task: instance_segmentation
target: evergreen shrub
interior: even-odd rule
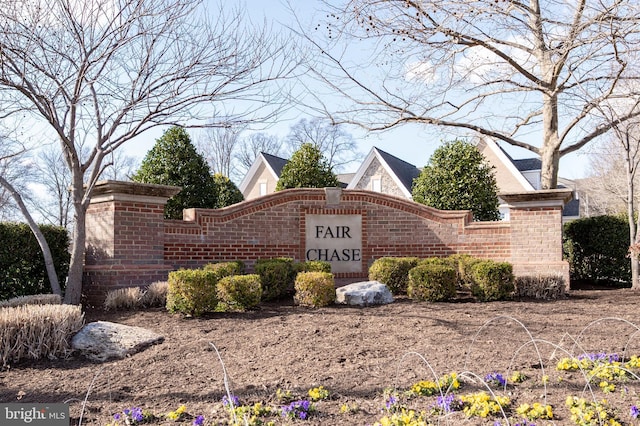
[[[189,270],[185,269],[171,272],[169,274],[166,306],[169,312],[173,313],[178,312],[188,315],[199,316],[207,312],[211,312],[215,311],[218,301],[216,287],[219,277],[216,271],[195,269]]]
[[[424,262],[410,270],[408,274],[408,283],[407,294],[413,300],[434,302],[450,300],[456,296],[456,270],[452,267],[442,263],[434,262]]]
[[[472,293],[479,301],[491,301],[507,299],[514,291],[514,283],[513,268],[511,264],[506,262],[497,262],[489,260],[485,260],[473,264],[471,267],[471,274],[473,281],[471,288]]]
[[[249,274],[247,275],[232,275],[221,278],[217,283],[218,311],[243,311],[255,307],[260,303],[262,295],[262,288],[259,274]]]
[[[294,300],[296,304],[303,306],[318,307],[327,306],[335,302],[336,296],[334,276],[329,272],[321,272],[313,271],[311,272],[301,272],[297,274],[295,281],[295,291]]]
[[[265,301],[275,300],[292,295],[294,291],[294,283],[296,275],[296,267],[292,258],[274,258],[272,259],[260,259],[256,261],[254,268],[256,274],[260,275],[262,286],[262,300]]]
[[[375,260],[369,269],[368,279],[372,281],[378,281],[386,285],[394,295],[407,293],[408,279],[408,272],[417,265],[420,259],[416,257],[383,257]]]

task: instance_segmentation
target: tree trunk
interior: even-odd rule
[[[637,228],[635,220],[634,186],[634,166],[631,158],[629,154],[630,149],[628,144],[626,145],[627,181],[627,210],[629,227],[630,245],[633,247],[637,247]],[[632,277],[631,278],[632,289],[636,290],[640,290],[640,282],[639,275],[640,271],[639,254],[634,250],[630,250],[631,272]]]
[[[543,94],[543,141],[540,153],[542,163],[541,168],[541,189],[555,189],[557,186],[557,180],[560,156],[559,149],[560,145],[558,129],[558,118],[557,95],[553,95]]]
[[[1,176],[0,177],[0,185],[4,187],[9,191],[19,207],[26,220],[40,247],[44,258],[46,271],[51,287],[52,293],[62,296],[62,292],[59,283],[50,249],[46,240],[40,229],[33,219],[29,212],[20,195],[10,183]]]
[[[72,195],[75,215],[74,216],[74,221],[73,242],[72,246],[68,278],[65,294],[64,302],[68,304],[80,304],[82,295],[82,287],[85,253],[86,231],[85,227],[86,223],[86,207],[83,201],[84,195],[84,187],[82,179],[82,173],[78,172],[72,174]]]

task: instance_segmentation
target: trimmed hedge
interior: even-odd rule
[[[0,300],[36,294],[51,293],[51,286],[49,282],[41,249],[35,237],[27,224],[19,223],[0,223],[0,284]],[[47,225],[41,225],[40,228],[50,248],[59,282],[63,290],[67,278],[70,259],[69,246],[69,236],[66,228]]]
[[[295,282],[295,291],[294,300],[296,304],[303,306],[318,307],[327,306],[335,302],[336,296],[334,276],[329,272],[321,272],[313,271],[311,272],[301,272],[297,274]]]
[[[420,259],[415,257],[400,257],[396,258],[390,257],[383,257],[375,260],[369,269],[368,279],[372,281],[378,281],[385,284],[394,295],[407,293],[408,281],[408,272],[417,265]]]
[[[616,286],[631,283],[631,270],[630,261],[628,257],[630,243],[628,219],[621,216],[604,215],[579,219],[567,223],[564,227],[564,254],[570,265],[570,276],[572,281],[577,280]]]
[[[275,300],[292,295],[294,292],[294,283],[297,272],[293,259],[289,258],[276,258],[272,259],[261,259],[257,260],[254,268],[255,273],[259,275],[262,285],[262,300],[265,301]]]
[[[296,264],[296,268],[297,272],[324,272],[331,273],[331,266],[330,262],[325,261],[321,261],[315,260],[317,261],[307,261],[301,262]]]
[[[227,276],[219,280],[216,286],[217,296],[219,301],[216,311],[243,311],[257,306],[260,302],[262,295],[262,288],[259,275],[255,274],[247,275],[235,275]]]
[[[472,294],[480,301],[492,301],[505,299],[512,295],[514,291],[514,283],[513,268],[511,264],[506,262],[496,262],[489,260],[485,260],[476,263],[471,266],[471,275],[473,279],[473,283],[471,287]]]
[[[202,315],[203,313],[215,311],[218,301],[216,285],[220,278],[217,271],[207,270],[182,270],[174,271],[169,273],[166,306],[171,313],[180,312],[187,315],[198,316]]]
[[[424,262],[419,265],[411,269],[408,274],[409,280],[407,291],[408,297],[414,300],[435,302],[450,300],[456,296],[456,269],[443,263],[433,262]]]
[[[220,279],[227,276],[236,275],[240,275],[244,274],[245,268],[245,264],[241,261],[232,261],[228,262],[223,262],[211,263],[204,266],[203,269],[215,272]]]

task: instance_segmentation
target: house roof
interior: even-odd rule
[[[282,169],[288,160],[267,153],[261,152],[256,158],[253,163],[245,175],[238,188],[244,195],[253,177],[258,171],[261,164],[265,164],[266,167],[276,180],[279,178]]]
[[[411,164],[375,147],[373,147],[358,169],[353,178],[346,189],[354,189],[369,168],[373,160],[377,158],[380,163],[395,182],[407,198],[411,199],[411,192],[414,178],[420,175],[420,171],[415,165]]]
[[[279,177],[283,168],[288,162],[288,160],[277,156],[262,152],[260,154],[264,159],[267,165],[270,167],[276,178],[280,178]]]
[[[513,159],[509,155],[509,158],[518,170],[521,172],[537,170],[541,170],[542,162],[539,158],[514,159]]]

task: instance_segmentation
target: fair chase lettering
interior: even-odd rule
[[[317,260],[331,262],[333,273],[356,272],[361,272],[362,266],[362,215],[306,215],[306,245],[305,254],[306,260],[313,261]]]

